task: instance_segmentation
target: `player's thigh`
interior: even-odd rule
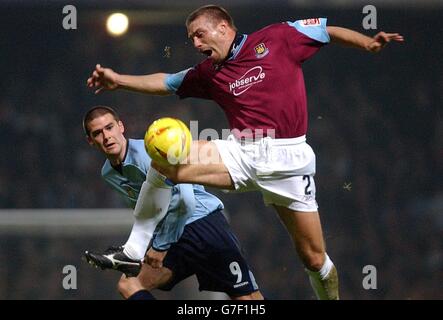
[[[222,164],[223,161],[220,155],[216,146],[212,141],[202,140],[193,140],[191,146],[190,153],[186,160],[186,164],[199,164],[203,165],[212,164]]]
[[[150,290],[160,287],[168,283],[172,278],[173,274],[171,270],[165,267],[159,268],[152,268],[149,264],[143,263],[141,270],[137,278],[138,278],[140,282],[145,289]]]
[[[228,170],[222,160],[216,146],[213,142],[200,140],[201,141],[193,141],[190,154],[187,159],[186,163],[180,165],[175,168],[170,168],[170,170],[176,170],[175,174],[172,180],[177,183],[193,183],[213,187],[225,189],[233,189],[234,186]]]
[[[293,210],[285,207],[274,205],[275,208],[281,220],[285,226],[293,241],[296,247],[297,251],[301,254],[303,258],[310,255],[318,253],[324,253],[325,249],[320,218],[318,212],[318,211],[309,212]]]

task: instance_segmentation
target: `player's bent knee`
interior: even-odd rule
[[[325,252],[315,252],[311,251],[303,256],[302,258],[306,268],[313,271],[317,271],[321,269],[325,261]]]
[[[151,290],[159,288],[167,283],[171,280],[173,275],[171,270],[165,267],[160,268],[156,269],[152,268],[149,264],[143,263],[141,271],[137,278],[142,287],[147,290]]]

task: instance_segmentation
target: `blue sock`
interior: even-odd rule
[[[147,290],[141,290],[139,291],[138,291],[129,297],[127,300],[156,300],[156,298]]]

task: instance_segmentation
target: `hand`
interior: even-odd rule
[[[87,87],[96,89],[94,94],[97,94],[104,90],[114,90],[118,88],[117,80],[118,74],[109,68],[104,68],[99,64],[97,64],[95,69],[92,74],[92,75],[87,81]]]
[[[167,253],[167,251],[157,251],[151,247],[146,254],[144,262],[148,264],[153,268],[157,269],[158,268],[162,268],[163,264],[163,261]]]
[[[120,279],[118,283],[118,290],[124,299],[128,299],[130,296],[139,291],[145,289],[140,282],[140,280],[136,277],[128,277],[124,274],[123,274]]]
[[[403,36],[398,33],[391,33],[379,32],[379,33],[375,35],[366,47],[367,50],[371,52],[377,53],[378,52],[383,48],[390,42],[392,41],[403,42],[404,40]]]

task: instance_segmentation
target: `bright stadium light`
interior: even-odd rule
[[[112,13],[108,18],[106,24],[107,30],[111,35],[115,36],[119,36],[123,35],[127,31],[129,23],[128,17],[124,14],[120,13]]]

